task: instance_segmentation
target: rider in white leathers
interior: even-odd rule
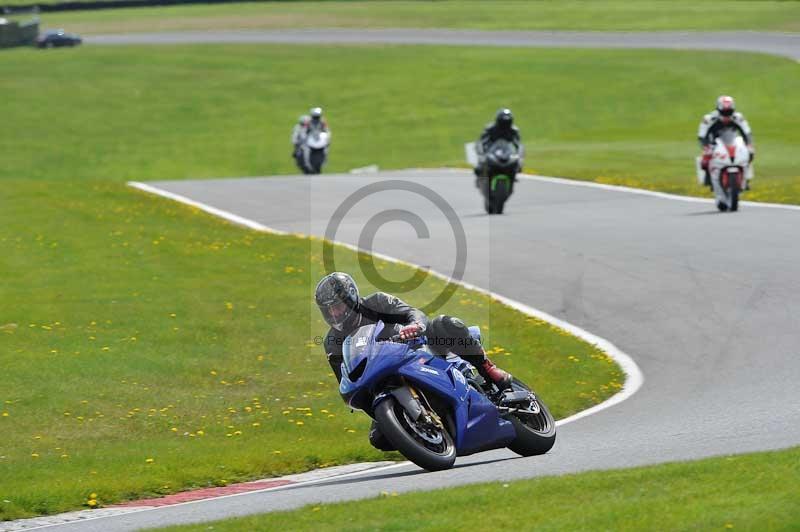
[[[293,152],[293,157],[297,158],[300,147],[310,133],[314,130],[320,130],[328,133],[330,139],[330,130],[326,121],[322,116],[322,110],[319,106],[310,109],[309,115],[302,115],[297,123],[294,127],[292,133],[291,140],[294,147]]]
[[[698,140],[703,151],[701,165],[706,172],[706,186],[711,185],[708,173],[708,165],[711,158],[714,144],[716,140],[725,129],[732,129],[739,133],[743,138],[749,150],[751,164],[754,156],[753,135],[749,124],[742,113],[735,111],[735,102],[732,97],[724,95],[717,98],[716,109],[703,117],[698,129]]]

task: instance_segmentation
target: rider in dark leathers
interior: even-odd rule
[[[498,368],[488,358],[479,341],[471,338],[465,325],[458,319],[442,315],[429,322],[427,316],[420,310],[391,295],[380,292],[361,298],[354,280],[347,273],[335,272],[322,278],[315,289],[315,300],[325,320],[331,327],[324,339],[323,346],[329,363],[338,381],[341,381],[342,350],[345,338],[361,327],[381,321],[391,325],[397,325],[401,339],[409,339],[424,335],[427,330],[430,350],[441,357],[452,351],[475,366],[482,377],[493,382],[501,389],[510,387],[512,378],[510,374]],[[383,450],[393,450],[390,443],[385,439],[374,422],[370,431],[370,442],[377,448]]]
[[[477,179],[476,186],[478,186],[481,177],[486,175],[487,171],[485,154],[488,150],[492,143],[499,139],[504,139],[515,144],[518,150],[521,148],[521,140],[520,133],[517,127],[513,125],[513,115],[509,109],[505,108],[498,110],[494,121],[486,125],[476,145],[476,149],[478,153],[479,163],[474,170]]]

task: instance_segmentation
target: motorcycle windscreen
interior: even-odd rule
[[[377,323],[364,326],[360,328],[351,335],[346,338],[343,345],[343,361],[346,373],[349,377],[353,375],[357,372],[362,373],[370,354],[376,346],[376,339],[384,327],[382,322]],[[355,380],[353,376],[351,380]]]
[[[513,142],[501,138],[493,142],[488,151],[492,155],[501,160],[508,160],[517,154],[517,149]]]

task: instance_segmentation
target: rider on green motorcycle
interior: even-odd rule
[[[476,144],[476,148],[479,162],[474,171],[477,178],[476,185],[477,186],[481,177],[485,176],[488,171],[485,154],[493,143],[499,139],[503,139],[513,143],[518,151],[521,147],[521,139],[519,129],[513,125],[513,115],[510,109],[503,108],[497,111],[494,122],[487,124]]]

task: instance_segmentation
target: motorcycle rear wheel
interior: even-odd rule
[[[446,429],[441,429],[435,434],[430,434],[437,438],[441,437],[441,443],[435,444],[425,440],[420,434],[419,428],[415,429],[402,408],[393,397],[388,397],[378,404],[375,410],[375,417],[383,434],[397,449],[402,455],[420,467],[429,471],[435,471],[448,469],[452,467],[456,458],[456,449],[452,437]]]
[[[514,426],[517,435],[514,441],[506,447],[522,456],[533,456],[547,453],[554,445],[556,437],[556,429],[555,420],[547,407],[537,395],[535,400],[539,408],[539,414],[510,414],[507,418]],[[531,391],[529,387],[515,378],[512,384],[513,389]]]

